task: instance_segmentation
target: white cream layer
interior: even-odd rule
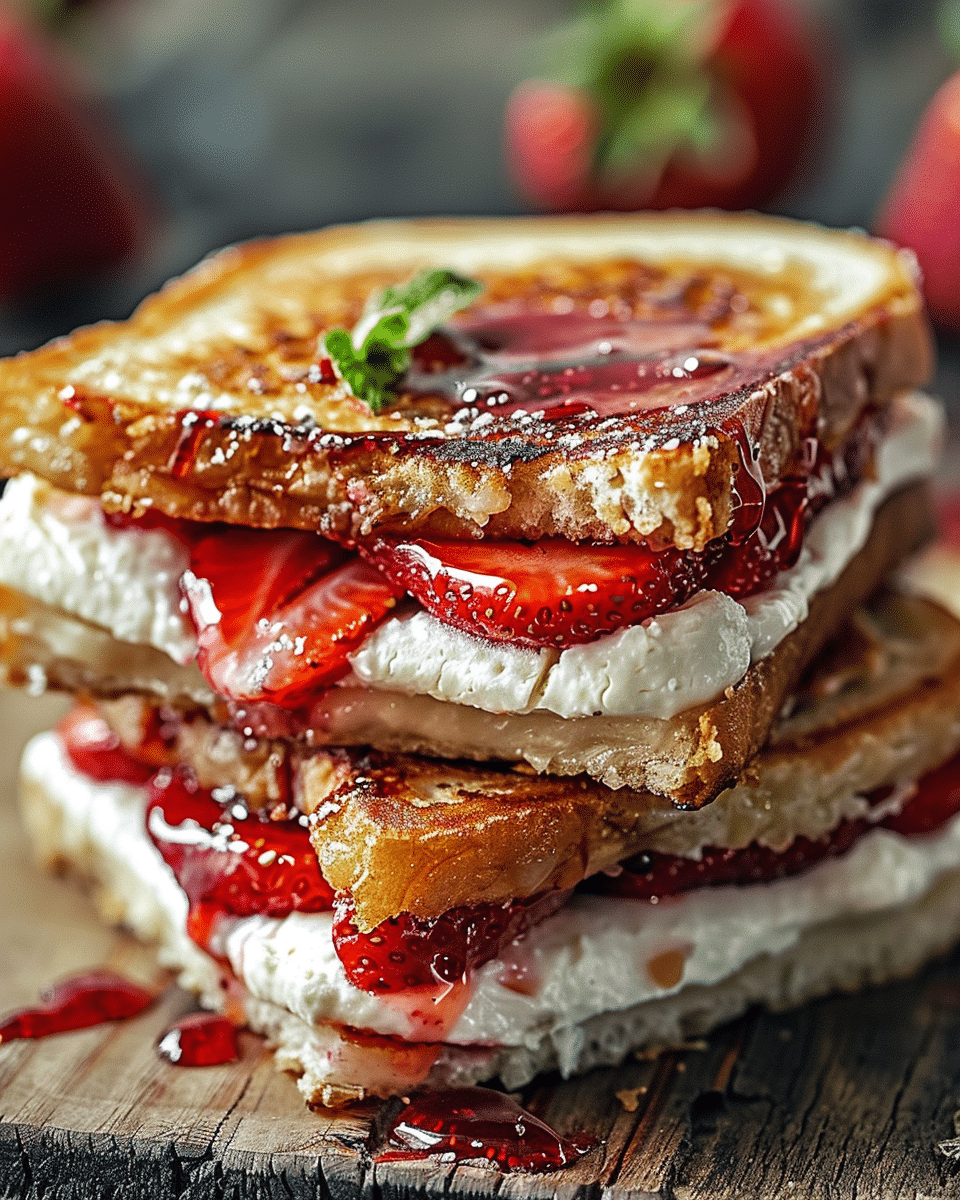
[[[596,641],[562,651],[536,650],[471,637],[420,611],[389,620],[372,633],[352,658],[353,672],[343,684],[434,698],[497,713],[551,712],[566,718],[599,715],[669,718],[695,705],[707,703],[743,677],[751,663],[767,655],[806,618],[811,597],[832,584],[865,542],[878,506],[899,486],[932,473],[938,454],[943,420],[940,405],[919,392],[901,396],[894,405],[892,426],[879,449],[875,479],[864,481],[847,497],[830,505],[810,526],[798,563],[763,591],[740,603],[718,592],[703,592],[679,609]],[[105,525],[95,503],[75,498],[65,499],[26,475],[10,483],[0,503],[0,582],[107,628],[122,640],[149,643],[184,664],[196,654],[196,641],[182,609],[177,580],[186,560],[180,543],[161,530],[115,529]]]
[[[960,867],[960,816],[932,835],[908,839],[878,828],[865,835],[845,856],[825,861],[801,875],[764,885],[704,889],[658,903],[579,896],[475,974],[470,1000],[443,1041],[536,1047],[547,1032],[562,1049],[566,1036],[575,1045],[574,1026],[591,1017],[678,992],[687,985],[718,983],[761,955],[781,953],[820,923],[858,914],[879,914],[920,898],[946,870]],[[404,1005],[368,995],[348,983],[331,941],[331,917],[327,914],[295,914],[283,919],[260,917],[233,920],[222,946],[235,972],[252,995],[285,1008],[311,1024],[334,1022],[398,1036],[425,1037],[422,1022],[410,1018]],[[116,874],[105,881],[133,905],[147,895],[165,910],[173,929],[184,929],[187,900],[143,831],[144,789],[121,784],[101,785],[73,770],[53,733],[34,738],[25,752],[22,771],[58,796],[63,813],[65,846],[80,859],[91,851]],[[663,986],[671,973],[677,981]]]
[[[179,579],[190,563],[185,547],[166,531],[111,527],[104,519],[100,504],[94,499],[59,492],[30,475],[22,475],[8,482],[0,503],[0,583],[108,630],[120,641],[153,646],[165,652],[181,666],[195,660],[197,649],[195,633],[181,606]]]

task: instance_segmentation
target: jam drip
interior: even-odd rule
[[[178,1066],[193,1067],[219,1065],[235,1061],[239,1058],[235,1026],[231,1021],[218,1014],[201,1012],[187,1015],[167,1030],[157,1044],[157,1052],[159,1056]]]
[[[15,1011],[0,1020],[0,1042],[41,1038],[54,1034],[82,1029],[135,1016],[152,1004],[155,997],[153,992],[109,970],[93,970],[67,978],[42,992],[40,1005]]]
[[[333,930],[334,945],[349,980],[358,988],[376,994],[422,989],[436,990],[465,980],[470,972],[497,957],[503,948],[562,906],[570,892],[557,891],[503,905],[482,904],[454,908],[435,918],[420,918],[405,912],[386,920],[369,932],[361,932],[355,924],[353,901],[344,893],[337,897]]]
[[[824,859],[845,854],[863,834],[874,828],[887,829],[906,837],[932,833],[960,811],[960,754],[942,766],[923,775],[900,811],[875,820],[864,818],[843,821],[823,839],[796,838],[787,849],[779,852],[755,842],[741,849],[705,848],[699,860],[655,852],[641,853],[624,862],[622,872],[614,876],[596,875],[582,883],[579,890],[620,897],[654,901],[704,887],[765,883],[800,873]],[[868,798],[875,808],[891,798],[891,788],[882,788]]]
[[[377,1156],[376,1162],[407,1161],[438,1158],[442,1161],[490,1163],[506,1173],[522,1171],[536,1173],[560,1169],[575,1161],[598,1144],[596,1138],[584,1133],[563,1138],[545,1123],[504,1094],[485,1088],[466,1087],[426,1092],[415,1096],[400,1112],[389,1129],[390,1148]]]
[[[188,932],[197,943],[209,950],[217,918],[222,914],[242,917],[260,914],[281,918],[294,911],[311,912],[330,911],[335,896],[322,875],[309,838],[305,817],[274,821],[249,812],[241,798],[227,788],[218,802],[219,790],[201,789],[187,771],[163,769],[150,781],[146,829],[163,858],[174,873],[189,902]]]

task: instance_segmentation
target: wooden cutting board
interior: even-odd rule
[[[960,955],[908,983],[819,1003],[784,1017],[755,1012],[721,1030],[703,1046],[564,1082],[552,1077],[524,1091],[523,1102],[561,1132],[589,1129],[603,1144],[570,1168],[549,1176],[502,1175],[477,1168],[431,1165],[373,1165],[392,1107],[375,1105],[342,1116],[307,1112],[292,1080],[276,1071],[259,1038],[241,1034],[242,1060],[229,1066],[187,1070],[158,1059],[153,1047],[163,1028],[193,1004],[188,996],[168,985],[158,1005],[133,1021],[37,1041],[0,1045],[0,1196],[41,1200],[184,1200],[474,1196],[692,1200],[805,1198],[876,1200],[960,1196],[954,1161],[934,1148],[954,1135],[953,1114],[960,1106]],[[55,720],[60,704],[0,693],[0,1011],[34,1002],[41,986],[75,971],[103,964],[160,983],[151,954],[125,935],[103,929],[72,883],[41,876],[30,863],[13,804],[16,757],[26,734]]]

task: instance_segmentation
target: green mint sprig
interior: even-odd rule
[[[412,362],[411,349],[422,342],[452,315],[472,302],[482,291],[482,283],[445,269],[434,269],[422,272],[405,284],[387,288],[371,297],[359,321],[351,332],[341,328],[329,331],[325,338],[326,351],[340,377],[355,395],[377,414],[392,401],[395,387]]]

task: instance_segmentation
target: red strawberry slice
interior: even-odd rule
[[[716,564],[709,574],[705,586],[738,598],[753,594],[761,589],[777,574],[795,564],[802,548],[807,516],[807,484],[805,480],[781,484],[767,499],[760,527],[738,547],[732,547],[717,558]]]
[[[70,81],[68,65],[7,11],[7,6],[0,6],[0,160],[3,165],[3,185],[0,189],[0,298],[9,296],[115,265],[131,256],[143,239],[146,207],[132,173],[100,119],[92,114]]]
[[[182,771],[162,770],[150,783],[146,820],[149,835],[191,903],[190,932],[203,945],[213,914],[285,916],[294,911],[329,911],[333,906],[334,894],[323,877],[306,828],[299,818],[281,821],[265,820],[248,813],[240,799],[231,801],[226,808]]]
[[[58,726],[57,730],[69,759],[80,772],[102,783],[120,782],[138,785],[145,784],[156,769],[137,760],[122,747],[120,739],[91,705],[77,704]]]
[[[393,582],[410,593],[435,617],[475,635],[534,646],[568,646],[584,643],[680,606],[701,588],[713,588],[739,598],[756,592],[780,571],[792,566],[800,553],[806,521],[806,481],[782,484],[767,499],[761,525],[739,545],[721,538],[701,554],[669,547],[658,552],[638,545],[601,547],[578,544],[559,538],[545,538],[531,545],[515,542],[399,542],[381,538],[360,550]]]
[[[505,946],[558,909],[570,893],[557,891],[500,906],[488,904],[453,908],[436,919],[422,919],[405,912],[390,918],[365,934],[355,925],[353,900],[347,893],[338,894],[334,908],[333,941],[348,979],[359,989],[376,994],[452,984],[461,980],[472,970],[495,958]]]
[[[705,556],[670,548],[657,552],[641,546],[598,547],[578,544],[559,538],[544,538],[531,545],[515,542],[401,542],[379,539],[362,550],[394,584],[412,594],[426,609],[441,620],[479,636],[537,646],[566,646],[587,642],[681,604],[701,586],[710,560]]]
[[[622,873],[616,876],[601,875],[588,881],[585,890],[627,898],[658,899],[705,887],[768,882],[800,872],[825,858],[843,854],[870,825],[866,820],[844,822],[828,837],[818,841],[799,836],[785,851],[779,852],[755,843],[740,849],[706,848],[699,860],[655,852],[640,854],[624,863]]]
[[[926,773],[918,783],[914,794],[900,812],[884,819],[882,826],[904,836],[915,836],[931,832],[939,828],[960,810],[960,756],[956,756],[938,768]]]
[[[228,529],[196,542],[191,550],[191,568],[181,583],[200,642],[199,665],[212,688],[223,697],[238,701],[263,699],[282,705],[292,705],[311,691],[333,682],[348,670],[348,656],[390,612],[401,592],[374,568],[314,534],[299,531]]]

